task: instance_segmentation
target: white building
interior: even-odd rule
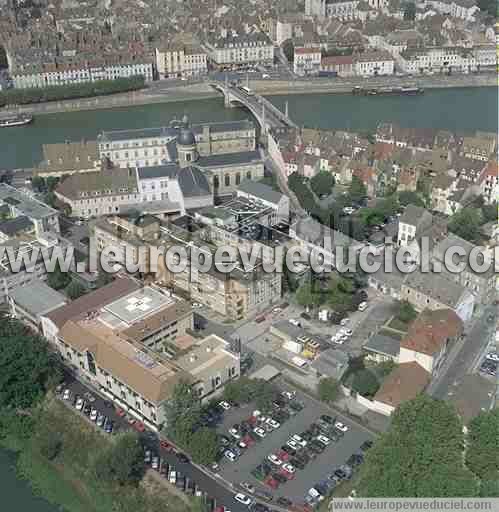
[[[324,17],[326,14],[326,0],[305,0],[305,15],[311,16]]]
[[[290,216],[290,204],[289,199],[286,195],[282,194],[263,184],[247,180],[242,183],[237,190],[237,197],[243,197],[247,199],[272,210],[272,214],[266,214],[266,223],[273,225],[280,223],[288,223]]]
[[[300,76],[306,76],[318,74],[321,68],[321,58],[322,56],[320,48],[305,48],[299,47],[294,49],[294,73]]]
[[[424,208],[412,205],[408,205],[403,214],[399,219],[397,241],[399,246],[407,246],[411,244],[411,242],[421,235],[421,233],[431,226],[432,222],[432,215],[426,210]]]
[[[253,32],[247,34],[227,33],[211,42],[205,44],[209,57],[213,64],[220,69],[245,68],[258,65],[272,65],[274,58],[274,47],[272,42],[269,37],[262,32]]]
[[[155,49],[155,58],[156,68],[160,78],[166,78],[189,77],[203,75],[207,73],[207,54],[200,48],[178,45],[174,46],[169,46]]]
[[[359,15],[357,8],[360,0],[330,0],[326,5],[326,17],[336,18],[342,21],[347,21],[357,19]]]
[[[358,76],[379,76],[392,75],[394,72],[394,59],[387,51],[366,51],[355,58],[355,71]]]

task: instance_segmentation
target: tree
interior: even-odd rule
[[[388,431],[381,435],[367,455],[365,462],[361,468],[357,490],[358,496],[381,497],[471,497],[477,495],[478,487],[473,475],[463,464],[463,448],[464,440],[461,422],[453,406],[446,402],[434,399],[424,394],[402,404],[392,415],[392,422]]]
[[[165,413],[167,421],[167,430],[179,444],[184,445],[188,443],[196,425],[199,421],[201,414],[201,410],[200,403],[191,385],[186,380],[181,380],[174,388],[171,399],[165,404]]]
[[[496,0],[477,0],[477,4],[481,11],[488,13],[491,17],[495,18],[499,17],[499,9]]]
[[[283,42],[282,47],[284,54],[289,63],[292,63],[294,60],[294,44],[292,40],[293,39],[287,39],[287,40]]]
[[[468,437],[469,445],[466,454],[466,462],[468,467],[474,473],[483,481],[499,481],[499,409],[495,409],[487,412],[482,412],[470,422],[468,429],[469,433]]]
[[[448,230],[467,241],[475,243],[479,240],[479,228],[481,224],[481,211],[473,208],[463,208],[457,212],[452,216],[448,225]]]
[[[272,402],[275,401],[278,395],[278,391],[273,384],[261,379],[252,379],[255,387],[253,394],[255,398],[255,402],[256,406],[259,410],[266,411],[271,410],[272,406]]]
[[[398,303],[398,311],[397,316],[399,320],[407,324],[415,320],[417,316],[417,313],[413,306],[408,301],[404,300]]]
[[[370,370],[366,368],[355,373],[352,383],[353,390],[363,396],[370,397],[374,396],[379,388],[379,383],[376,377]]]
[[[206,428],[202,428],[193,433],[190,440],[189,447],[190,452],[194,461],[199,464],[208,465],[216,461],[218,446],[217,435],[215,429]]]
[[[338,397],[340,390],[340,386],[339,382],[335,379],[331,377],[326,377],[319,380],[318,387],[318,395],[320,400],[327,403],[331,403],[335,401]]]
[[[310,184],[313,192],[318,196],[320,196],[324,194],[329,195],[331,192],[335,183],[333,175],[329,172],[321,171],[311,179]]]
[[[241,377],[234,381],[227,383],[224,389],[223,395],[224,399],[230,402],[239,403],[247,403],[251,400],[252,396],[252,384],[250,379],[246,377]]]
[[[65,291],[68,297],[73,300],[83,295],[86,291],[84,287],[78,281],[72,280],[66,288]]]
[[[52,429],[44,427],[46,428],[38,428],[36,445],[41,455],[49,460],[53,460],[57,457],[60,452],[62,448],[62,442],[60,434],[56,431]]]
[[[425,203],[417,193],[412,191],[403,191],[398,194],[398,200],[401,205],[406,206],[410,204],[417,206],[424,207]]]
[[[415,3],[411,2],[407,2],[405,5],[404,12],[404,20],[408,20],[413,21],[415,20],[416,12],[416,7]]]
[[[483,205],[481,209],[484,224],[485,223],[494,221],[496,222],[498,218],[498,203],[496,202],[490,205]]]
[[[4,319],[0,321],[0,408],[5,407],[26,409],[32,406],[42,398],[46,389],[49,376],[54,370],[54,363],[50,354],[46,340],[40,337],[29,334],[23,324],[15,320]]]
[[[59,290],[65,288],[69,285],[71,279],[68,272],[62,272],[59,262],[57,262],[53,272],[48,273],[47,283],[52,289]]]
[[[367,190],[364,184],[358,176],[353,176],[348,191],[348,195],[353,202],[359,202],[367,196]]]
[[[302,306],[311,306],[317,304],[318,300],[317,296],[313,293],[311,285],[308,283],[303,283],[299,288],[296,293],[295,297],[298,304]]]
[[[143,477],[145,471],[143,455],[143,448],[136,433],[128,433],[121,436],[116,443],[113,444],[96,458],[94,468],[97,478],[101,479],[110,483],[137,485]]]

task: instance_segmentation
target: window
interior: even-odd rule
[[[213,184],[215,189],[218,189],[219,187],[219,178],[218,176],[214,176]]]
[[[230,186],[230,175],[228,174],[226,174],[224,178],[225,187],[226,186]]]
[[[252,175],[251,171],[247,171],[246,175],[247,179],[252,179]]]
[[[241,176],[239,172],[237,172],[236,175],[236,185],[239,185],[241,181]]]

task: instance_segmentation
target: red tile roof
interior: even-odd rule
[[[424,390],[430,381],[430,374],[416,362],[410,362],[406,363],[402,363],[389,374],[374,397],[375,400],[394,407],[398,407],[401,403],[415,398],[418,394]]]
[[[462,321],[454,311],[449,309],[432,310],[424,310],[411,325],[406,335],[401,341],[401,347],[431,356],[440,350],[442,346],[446,343],[447,339],[460,335],[463,331],[463,325]]]
[[[321,49],[319,48],[295,48],[294,51],[295,54],[310,54],[321,53]]]

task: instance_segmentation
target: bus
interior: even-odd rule
[[[242,92],[248,96],[252,96],[254,93],[247,87],[243,86],[239,86],[238,89]]]

